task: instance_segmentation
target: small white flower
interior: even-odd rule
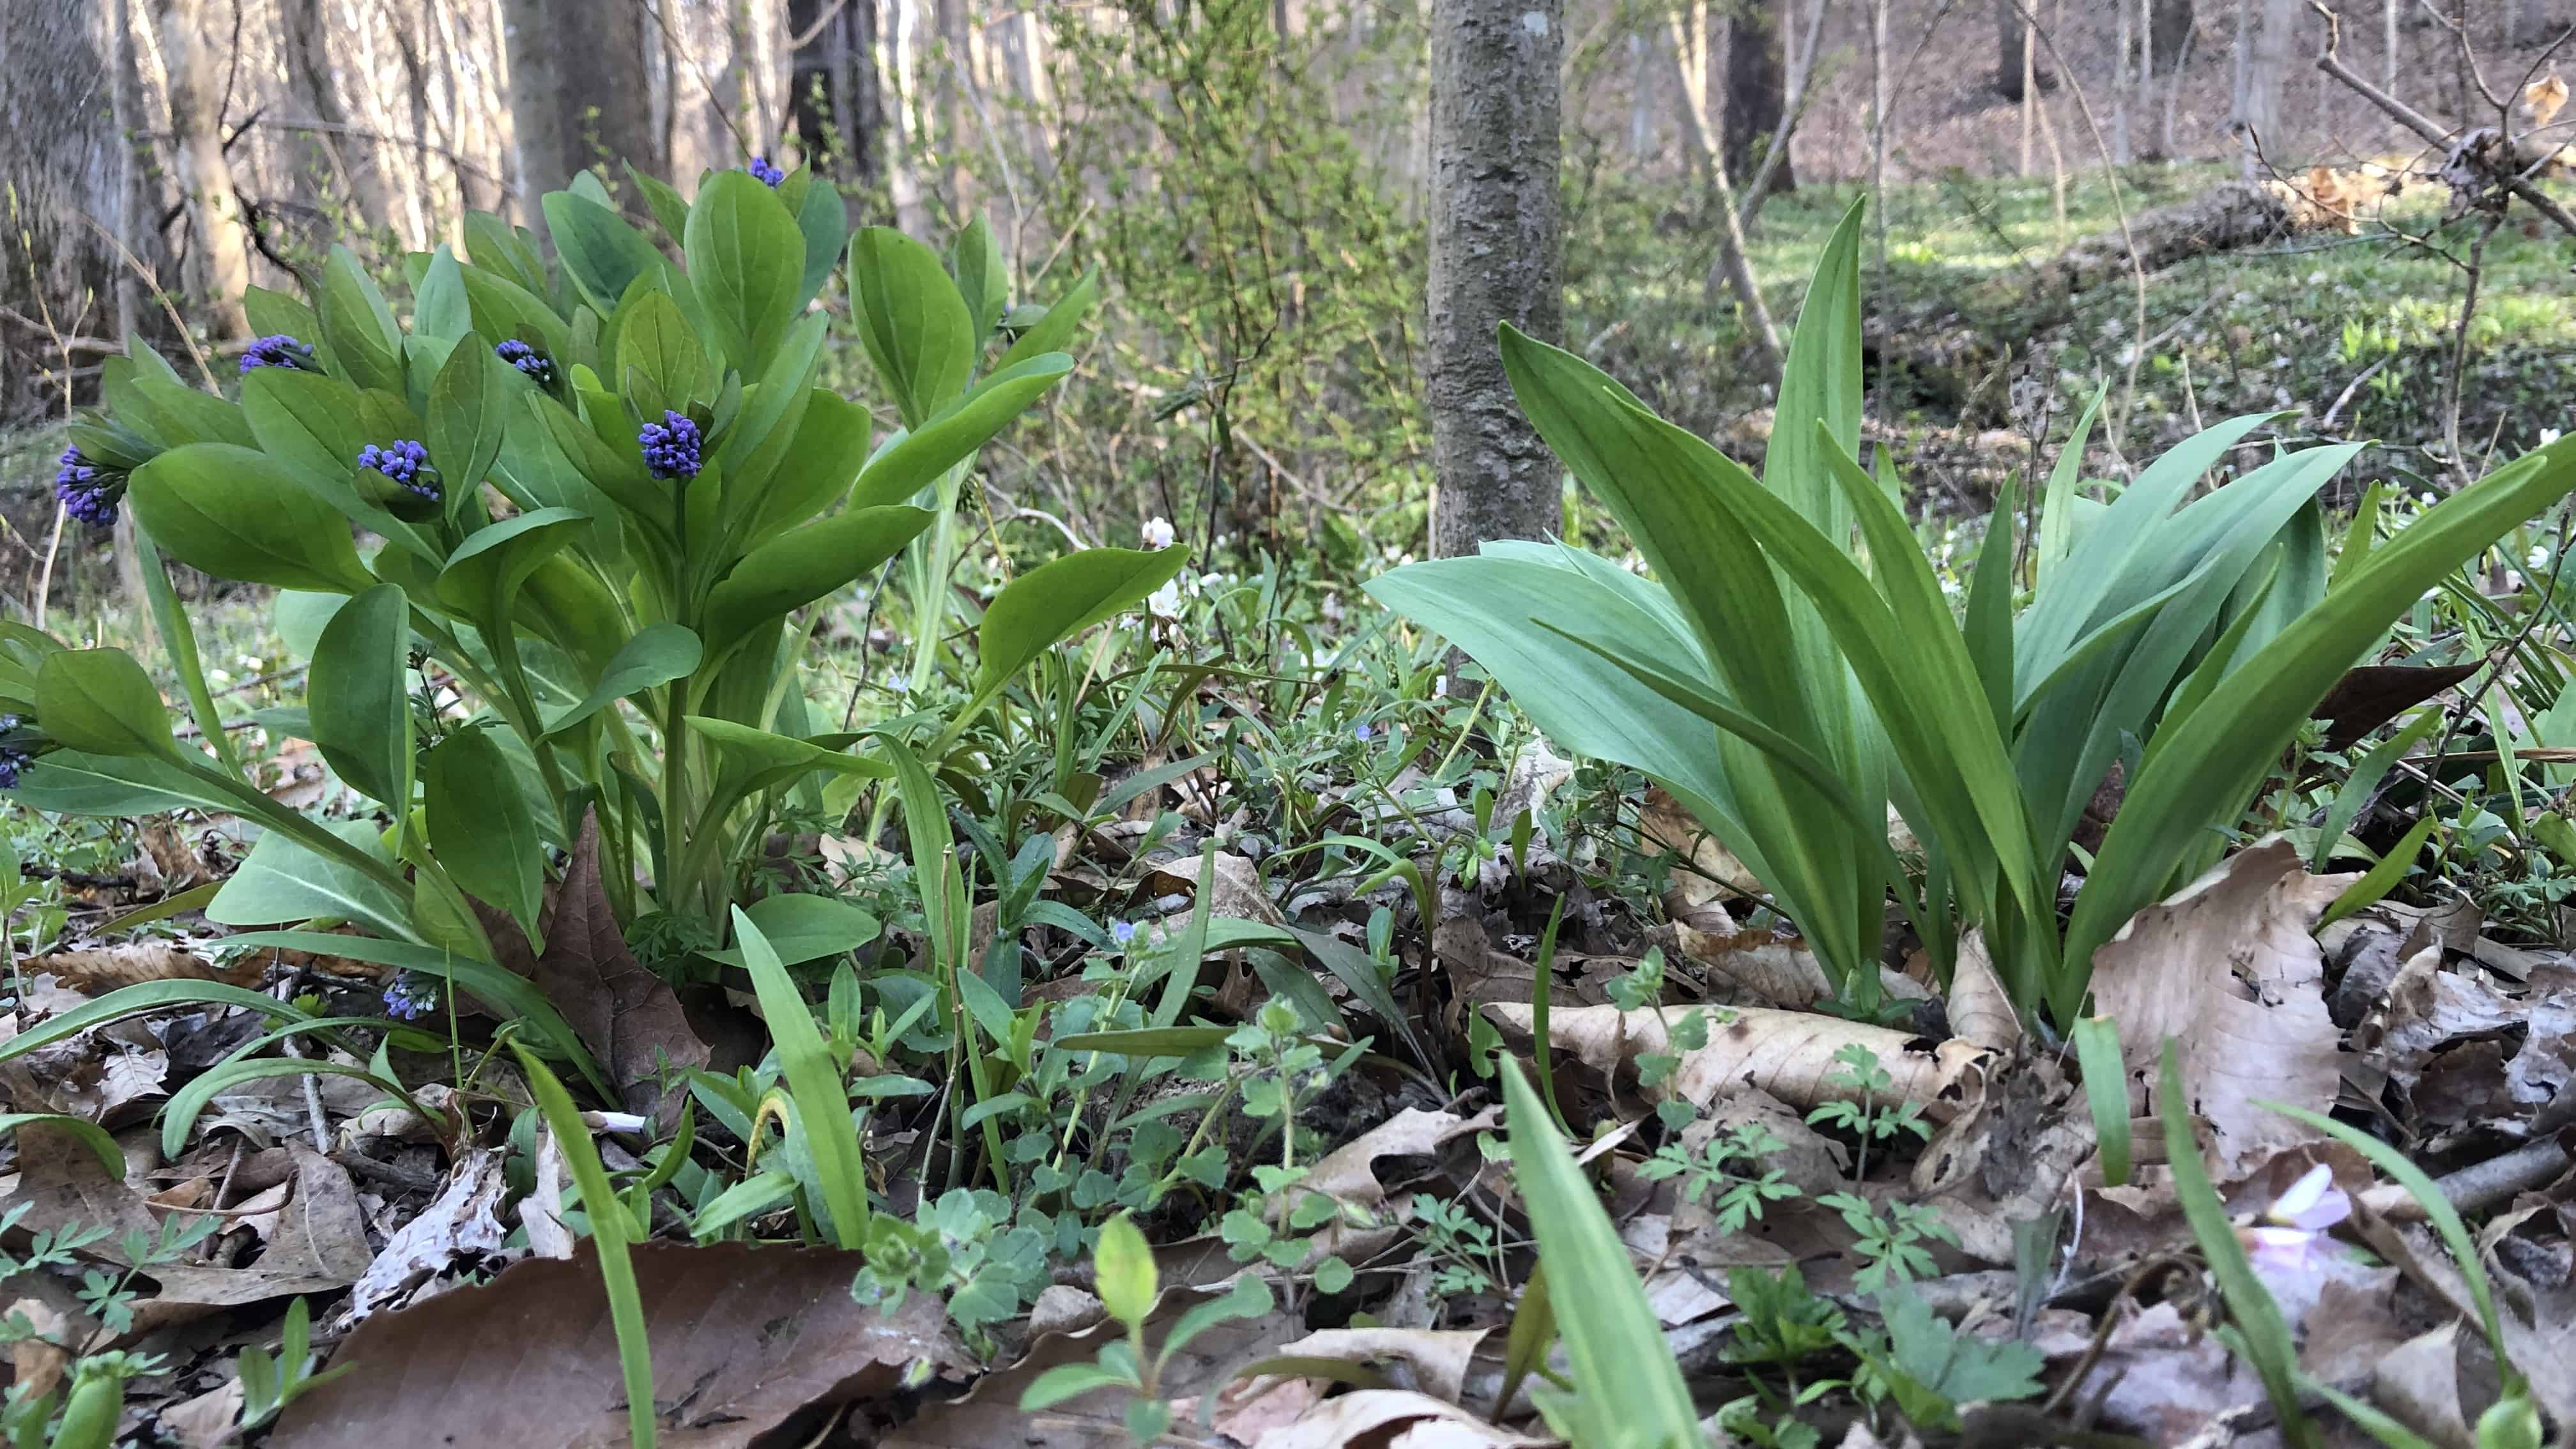
[[[1141,530],[1143,543],[1147,549],[1157,550],[1171,546],[1176,538],[1176,529],[1168,520],[1160,516],[1155,516],[1144,523]]]
[[[1444,674],[1434,679],[1432,689],[1432,697],[1439,699],[1445,699],[1449,692],[1449,677]]]
[[[2419,506],[2426,509],[2434,507],[2437,502],[2436,496],[2430,492],[2426,492],[2419,495],[2417,501]]]
[[[2537,570],[2547,567],[2550,555],[2549,550],[2546,545],[2534,545],[2529,550],[2526,557],[2526,567],[2532,570]]]
[[[1167,581],[1147,598],[1146,605],[1149,614],[1156,619],[1177,623],[1181,617],[1182,591],[1180,581],[1176,578]]]
[[[2543,428],[2538,435],[2540,445],[2544,447],[2554,444],[2559,441],[2562,436],[2561,430],[2554,428]]]

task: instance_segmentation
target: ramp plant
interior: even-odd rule
[[[2017,1003],[2071,1026],[2083,1002],[2091,955],[2140,908],[2207,867],[2316,702],[2428,588],[2576,486],[2576,439],[2540,449],[2460,491],[2329,579],[2317,493],[2361,445],[2285,449],[2219,488],[2200,481],[2269,418],[2237,417],[2175,446],[2106,502],[2085,496],[2079,470],[2090,410],[2044,485],[2026,589],[2017,574],[2012,497],[1999,504],[1963,600],[1955,609],[1901,509],[1893,470],[1873,476],[1857,462],[1862,385],[1856,205],[1830,241],[1799,316],[1761,477],[1666,421],[1581,358],[1505,329],[1500,345],[1520,406],[1573,474],[1625,529],[1651,576],[1562,544],[1507,543],[1382,574],[1371,593],[1464,648],[1563,744],[1640,769],[1663,784],[1773,892],[1855,1009],[1874,1007],[1884,902],[1892,889],[1945,970],[1973,927]],[[2116,763],[2124,767],[2125,799],[2066,912],[2059,893],[2085,806]],[[1892,809],[1921,844],[1920,863],[1898,860],[1885,829]]]

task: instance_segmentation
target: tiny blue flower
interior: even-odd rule
[[[435,1010],[439,1003],[437,988],[433,983],[416,976],[408,970],[399,971],[383,993],[384,1006],[389,1015],[404,1021],[417,1020]]]
[[[1366,743],[1372,740],[1374,733],[1372,726],[1365,721],[1355,726],[1353,732],[1353,738],[1359,742]]]
[[[1123,947],[1131,943],[1136,933],[1136,926],[1132,921],[1118,920],[1110,924],[1110,935],[1116,944]]]
[[[754,177],[773,189],[779,186],[785,178],[786,173],[774,165],[764,156],[754,156],[746,168]]]
[[[425,446],[417,440],[399,440],[383,447],[370,444],[362,449],[357,459],[357,467],[374,469],[417,496],[430,501],[437,501],[443,495],[436,469],[428,466]]]
[[[643,426],[638,437],[649,470],[656,479],[693,479],[702,469],[703,435],[697,423],[683,413],[665,410],[663,423],[649,423]]]
[[[283,367],[300,370],[318,371],[310,347],[291,335],[273,334],[253,340],[240,361],[239,371],[245,375],[261,367]]]
[[[114,524],[118,516],[118,502],[125,490],[127,474],[88,458],[76,445],[62,453],[54,491],[70,516],[100,528]]]
[[[499,343],[494,350],[500,359],[542,387],[551,387],[558,374],[551,358],[527,342],[514,339]]]

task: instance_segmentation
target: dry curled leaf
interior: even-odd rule
[[[1957,1114],[1969,1099],[1984,1052],[1964,1042],[1935,1043],[1902,1031],[1814,1013],[1738,1008],[1713,1012],[1706,1046],[1680,1054],[1679,1068],[1648,1094],[1655,1099],[1680,1098],[1706,1109],[1722,1093],[1743,1086],[1763,1091],[1802,1112],[1834,1100],[1859,1102],[1863,1095],[1844,1079],[1851,1069],[1836,1054],[1855,1045],[1873,1053],[1893,1084],[1874,1098],[1878,1105],[1912,1104],[1937,1123]],[[1665,1018],[1680,1019],[1681,1010],[1624,1012],[1614,1005],[1555,1010],[1550,1020],[1551,1045],[1608,1074],[1642,1056],[1672,1052]],[[1534,1012],[1527,1004],[1495,1003],[1483,1008],[1489,1018],[1524,1041],[1532,1035]]]
[[[600,835],[595,813],[586,813],[550,913],[545,951],[535,960],[531,976],[599,1060],[620,1091],[628,1111],[651,1115],[661,1106],[676,1114],[678,1097],[665,1104],[657,1082],[667,1072],[705,1068],[712,1053],[694,1031],[669,983],[637,962],[628,951],[600,879]]]
[[[1946,1004],[1951,1031],[1959,1038],[1989,1050],[2007,1050],[2022,1041],[2024,1027],[1997,974],[1981,930],[1971,930],[1959,944]]]
[[[351,1369],[296,1401],[269,1442],[273,1449],[442,1449],[458,1445],[507,1445],[514,1449],[605,1449],[628,1441],[617,1345],[592,1244],[573,1260],[533,1259],[515,1265],[488,1285],[454,1290],[366,1321],[340,1345],[331,1362]],[[891,1392],[918,1368],[958,1372],[968,1363],[934,1295],[913,1294],[898,1313],[884,1314],[853,1299],[848,1287],[863,1258],[854,1253],[734,1244],[647,1242],[632,1255],[657,1385],[669,1396],[657,1405],[662,1443],[676,1449],[740,1449],[801,1410]]]
[[[2353,877],[2308,875],[2290,842],[2274,837],[2238,853],[2172,897],[2139,912],[2094,958],[2092,984],[2097,1010],[2117,1023],[2133,1109],[2143,1110],[2166,1040],[2174,1041],[2190,1102],[2157,1105],[2158,1112],[2191,1111],[2208,1121],[2213,1137],[2213,1171],[2228,1181],[2279,1149],[2315,1139],[2313,1130],[2255,1103],[2268,1099],[2323,1112],[2333,1104],[2339,1083],[2339,1036],[2322,995],[2323,957],[2310,933],[2317,918]]]
[[[1409,1107],[1322,1158],[1295,1191],[1320,1193],[1383,1224],[1377,1227],[1356,1228],[1339,1215],[1316,1235],[1312,1260],[1336,1254],[1352,1260],[1365,1258],[1384,1248],[1399,1232],[1396,1216],[1386,1211],[1388,1189],[1377,1176],[1374,1165],[1379,1158],[1429,1156],[1457,1137],[1496,1127],[1500,1109],[1490,1108],[1473,1118]]]
[[[1548,1438],[1534,1438],[1496,1427],[1461,1408],[1424,1394],[1398,1389],[1359,1390],[1323,1401],[1293,1424],[1267,1431],[1254,1444],[1254,1449],[1338,1449],[1352,1445],[1381,1445],[1388,1449],[1523,1449],[1557,1442]]]
[[[65,987],[94,996],[125,986],[164,980],[209,980],[246,988],[258,986],[265,972],[265,960],[255,954],[243,956],[225,969],[171,941],[144,940],[55,952],[25,963],[28,970],[52,973]]]
[[[509,1191],[503,1167],[505,1154],[497,1149],[476,1149],[456,1164],[440,1194],[387,1241],[359,1278],[332,1325],[336,1332],[401,1299],[437,1276],[480,1262],[501,1250],[508,1233],[498,1214]]]

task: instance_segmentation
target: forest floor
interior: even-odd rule
[[[1033,1029],[989,1064],[1058,1090],[1117,1053],[1080,1041],[1088,1008],[1207,948],[1161,1077],[1011,1139],[1017,1195],[962,1189],[941,1052],[897,988],[927,949],[914,879],[881,840],[820,814],[777,839],[763,888],[834,898],[886,927],[861,953],[802,963],[836,1047],[878,1068],[864,1148],[900,1233],[874,1255],[754,1249],[817,1236],[778,1134],[783,1089],[739,972],[683,983],[710,1069],[686,1085],[691,1127],[593,1113],[599,1155],[653,1229],[635,1256],[670,1442],[948,1446],[1126,1443],[1139,1397],[1113,1386],[1023,1409],[1048,1369],[1116,1359],[1123,1333],[1081,1227],[1125,1203],[1150,1235],[1160,1289],[1138,1333],[1160,1352],[1161,1442],[1235,1446],[1552,1443],[1513,1325],[1531,1302],[1531,1224],[1504,1157],[1497,1053],[1532,1062],[1591,1170],[1698,1406],[1733,1443],[2166,1445],[2368,1442],[2334,1396],[2365,1396],[2431,1443],[2485,1446],[2469,1427],[2511,1387],[2564,1434],[2576,1415],[2576,952],[2571,952],[2569,594],[2541,566],[2565,553],[2566,529],[2530,528],[2423,600],[2380,660],[2481,667],[2418,714],[2353,740],[2310,729],[2205,885],[2153,909],[2097,969],[2100,1005],[2168,1028],[2208,1135],[2148,1108],[2156,1032],[2090,1080],[2124,1086],[2101,1112],[2076,1083],[2073,1045],[2037,1037],[1891,927],[1884,1023],[1829,1011],[1822,970],[1732,861],[1636,772],[1560,757],[1523,717],[1317,558],[1213,561],[1150,611],[1154,641],[1208,666],[1180,695],[1123,684],[1082,819],[1051,835],[1028,825],[1053,739],[1003,737],[984,778],[948,780],[980,870],[976,942],[1016,951]],[[8,811],[11,991],[0,1078],[12,1108],[94,1126],[27,1125],[0,1193],[15,1402],[112,1352],[132,1355],[121,1426],[140,1443],[615,1443],[619,1364],[575,1173],[471,999],[404,1027],[385,1018],[392,972],[338,956],[230,944],[201,908],[243,866],[251,829],[224,814],[56,821]],[[2279,436],[2380,437],[2402,490],[2368,526],[2393,531],[2441,481],[2458,266],[2424,245],[2368,233],[2214,255],[2148,279],[2144,348],[2132,289],[2087,293],[2024,350],[2053,414],[2015,416],[2010,376],[1946,401],[1881,389],[1879,419],[1935,530],[1975,524],[2001,475],[2046,459],[2080,399],[2105,388],[2137,455],[2227,413],[2299,411]],[[1983,307],[2070,242],[2219,179],[2211,168],[2144,168],[2109,188],[1951,178],[1895,197],[1880,287],[1919,304]],[[1594,256],[1569,298],[1587,352],[1669,414],[1754,453],[1763,429],[1721,363],[1742,338],[1702,300],[1699,244],[1657,242],[1652,266]],[[2460,432],[2507,458],[2559,425],[2575,336],[2556,248],[2507,227],[2487,250]],[[277,801],[347,821],[365,813],[293,727],[312,641],[265,599],[235,593],[195,612],[208,678]],[[817,713],[867,723],[905,709],[861,602],[818,627],[807,687]],[[1770,203],[1754,258],[1783,315],[1850,194],[1815,186]],[[225,1063],[270,1046],[269,1022],[215,988],[261,992],[321,1021],[295,1040],[313,1068],[235,1077]],[[149,649],[93,559],[63,632]],[[1671,197],[1602,195],[1594,225],[1652,239]],[[2335,1113],[2390,1149],[2368,1154],[2273,1113],[2273,1099]],[[2258,1366],[2279,1345],[2317,1423],[2281,1422]],[[583,966],[601,980],[672,962],[610,932]],[[2192,1223],[2194,1181],[2174,1163],[2208,1150],[2226,1221]],[[2258,1333],[2225,1244],[2238,1243],[2279,1318]],[[569,865],[552,918],[589,910],[597,862]],[[99,998],[142,987],[163,999],[101,1020]],[[2380,221],[2420,228],[2437,202],[2406,195]],[[343,1376],[288,1397],[310,1351]],[[33,477],[45,445],[29,442],[0,465]]]

